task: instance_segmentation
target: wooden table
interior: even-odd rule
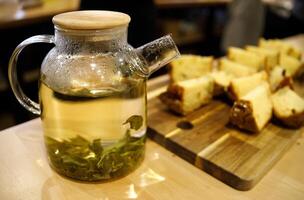
[[[49,168],[44,150],[40,119],[36,119],[4,131],[0,132],[0,155],[1,159],[0,172],[0,199],[7,200],[27,199],[36,200],[40,199],[47,200],[56,200],[61,199],[72,200],[131,199],[176,199],[189,199],[193,200],[206,199],[277,199],[275,200],[283,199],[300,200],[304,199],[304,175],[303,171],[304,161],[304,135],[274,167],[261,181],[255,188],[247,192],[241,192],[233,189],[174,155],[152,141],[148,140],[145,160],[141,166],[136,171],[124,178],[113,182],[100,184],[86,184],[72,181],[59,176]]]
[[[3,29],[13,27],[20,26],[44,20],[49,19],[55,15],[64,12],[78,10],[80,5],[80,0],[43,0],[43,4],[40,6],[24,9],[13,10],[11,13],[0,18],[0,29]],[[2,10],[6,8],[0,7],[0,12],[5,12]]]
[[[228,199],[272,199],[279,200],[281,199],[300,200],[304,199],[304,175],[303,171],[304,161],[304,133],[296,143],[270,171],[252,190],[245,192],[238,191],[228,186],[176,156],[157,144],[150,140],[147,141],[146,157],[143,163],[137,170],[126,177],[113,182],[92,184],[77,182],[62,177],[52,171],[48,164],[43,143],[41,124],[40,119],[36,119],[0,132],[0,155],[1,159],[0,172],[0,199],[7,200],[27,199],[36,200],[40,199],[47,200],[56,200],[60,199],[71,200],[99,200],[122,199],[135,199],[156,200],[169,199],[180,200],[189,199],[193,200],[208,199],[219,199],[223,200]],[[166,77],[158,77],[148,82],[148,99],[155,98],[160,93],[162,89],[157,89],[159,85],[166,81]],[[289,41],[298,45],[298,47],[304,47],[304,35],[287,39]]]

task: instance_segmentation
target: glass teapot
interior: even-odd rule
[[[44,139],[50,165],[56,171],[61,174],[78,180],[91,181],[107,180],[123,176],[135,169],[140,164],[144,157],[145,141],[145,135],[147,127],[147,113],[146,80],[149,75],[178,56],[179,52],[170,36],[165,36],[136,49],[127,44],[127,27],[131,17],[123,13],[108,11],[77,11],[57,15],[52,19],[55,26],[55,36],[49,35],[40,35],[29,38],[22,42],[14,51],[9,63],[9,78],[12,89],[19,102],[27,109],[33,113],[41,116],[44,134]],[[39,87],[39,104],[29,99],[22,91],[17,79],[16,65],[19,54],[26,45],[42,42],[54,43],[55,47],[46,55],[41,67]]]

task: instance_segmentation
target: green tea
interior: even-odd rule
[[[144,150],[146,126],[146,112],[145,81],[130,82],[126,83],[127,89],[121,91],[109,89],[99,90],[80,89],[66,92],[62,91],[58,92],[53,90],[42,81],[39,90],[42,111],[41,116],[42,120],[46,146],[50,163],[53,168],[59,173],[75,179],[88,181],[107,180],[125,175],[136,168],[140,163],[144,156]]]

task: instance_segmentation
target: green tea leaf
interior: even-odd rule
[[[125,137],[114,144],[103,148],[101,139],[96,139],[91,142],[80,136],[77,136],[68,140],[59,141],[49,137],[45,137],[46,146],[51,165],[59,173],[75,179],[89,181],[106,180],[112,178],[119,177],[126,174],[136,168],[141,162],[144,156],[144,152],[145,136],[138,138],[131,137],[129,128],[126,132]],[[136,127],[140,127],[139,122],[137,122]]]
[[[74,138],[70,139],[70,143],[77,146],[87,146],[89,143],[89,141],[88,141],[84,138],[78,135]]]
[[[74,165],[80,167],[85,167],[87,165],[87,161],[83,158],[79,157],[76,155],[75,156],[69,155],[64,155],[61,157],[63,161],[63,163],[68,164]]]
[[[135,130],[139,130],[143,124],[143,117],[139,115],[135,115],[131,116],[131,117],[127,119],[127,121],[122,124],[126,124],[128,123],[130,124],[130,128]]]
[[[101,152],[102,154],[103,148],[101,143],[101,139],[97,139],[93,140],[92,144],[89,145],[89,148],[98,156],[100,156]]]

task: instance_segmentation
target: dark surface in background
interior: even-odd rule
[[[266,13],[265,24],[264,34],[263,36],[268,39],[271,38],[283,38],[294,35],[302,33],[304,33],[304,19],[301,20],[301,18],[297,17],[293,14],[289,15],[291,16],[286,18],[281,16],[280,16],[273,12],[268,8]],[[303,16],[304,14],[304,9],[303,11]]]
[[[52,47],[52,45],[46,44],[35,44],[29,46],[23,50],[19,57],[17,68],[19,80],[22,87],[26,95],[28,95],[32,100],[38,101],[38,74],[32,73],[39,71],[43,58]],[[1,73],[5,75],[5,80],[0,80],[2,85],[4,81],[8,82],[7,72],[9,59],[16,46],[21,42],[26,39],[34,35],[43,34],[53,34],[54,30],[50,20],[44,23],[35,24],[22,27],[0,30],[0,42],[1,46],[0,51],[0,67]],[[21,123],[30,119],[37,117],[26,110],[21,106],[17,100],[11,90],[9,86],[5,91],[0,91],[1,104],[0,105],[0,116],[2,123],[0,121],[0,129],[2,129],[12,125]],[[31,76],[33,80],[27,81],[25,78]],[[6,124],[2,122],[6,122]]]
[[[227,20],[227,16],[225,7],[186,8],[156,10],[152,0],[144,1],[140,1],[132,0],[128,1],[122,0],[102,1],[94,0],[84,0],[81,5],[81,9],[103,9],[114,10],[128,13],[132,18],[129,29],[128,40],[130,44],[136,47],[155,39],[165,34],[161,29],[159,25],[163,20],[168,18],[179,19],[197,23],[204,34],[204,38],[200,41],[191,44],[179,45],[180,53],[195,53],[203,55],[221,55],[220,46],[222,31]],[[41,34],[53,34],[54,30],[50,18],[48,21],[20,27],[14,29],[0,30],[0,41],[1,45],[0,50],[0,69],[7,79],[7,66],[9,58],[16,46],[25,39],[31,36]],[[43,59],[52,46],[48,44],[36,44],[30,46],[24,50],[20,57],[18,65],[19,79],[26,94],[33,99],[37,101],[38,91],[38,74],[35,79],[28,82],[23,80],[24,75],[32,71],[39,70]],[[28,120],[36,116],[32,115],[19,104],[9,88],[4,91],[0,91],[0,97],[1,101],[0,108],[0,129],[2,129]],[[283,19],[267,10],[266,21],[266,26],[264,34],[265,38],[282,38],[303,32],[304,27],[303,22],[293,16],[288,19]],[[166,68],[164,68],[152,75],[154,77],[166,72]]]
[[[182,53],[188,53],[204,55],[209,55],[220,56],[219,46],[222,32],[223,32],[223,28],[227,20],[226,6],[212,6],[208,7],[204,6],[205,7],[199,7],[193,8],[189,7],[185,8],[165,9],[159,10],[158,15],[159,20],[166,19],[183,20],[183,21],[196,24],[199,28],[203,35],[202,40],[186,44],[178,45],[179,49]]]
[[[112,0],[108,1],[94,0],[81,0],[81,10],[109,10],[122,12],[128,14],[131,18],[131,22],[128,29],[128,41],[132,46],[137,47],[148,42],[157,38],[156,29],[156,9],[154,5],[153,0]]]

